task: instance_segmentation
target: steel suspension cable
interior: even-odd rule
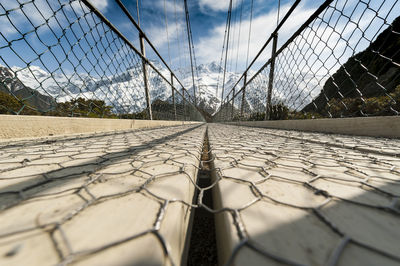
[[[233,32],[231,40],[230,50],[230,54],[228,58],[229,62],[228,66],[229,64],[228,72],[231,72],[232,70],[233,58],[235,42],[236,28],[237,15],[237,11],[234,12],[233,20],[233,24],[232,22],[233,28]],[[236,3],[236,0],[233,0],[232,3],[232,7],[234,7]]]
[[[180,34],[180,39],[182,43],[182,47],[183,57],[184,68],[185,70],[188,69],[188,61],[190,61],[188,54],[190,52],[186,49],[188,48],[185,44],[184,46],[185,41],[187,38],[186,27],[184,27],[186,26],[182,27]],[[183,21],[185,21],[186,20],[185,15],[186,17],[186,13],[184,13],[184,16]],[[184,5],[183,1],[182,0],[182,5]],[[184,7],[183,8],[184,10]]]
[[[254,0],[251,0],[251,4],[250,21],[249,27],[248,42],[247,48],[246,65],[246,70],[248,66],[249,50],[249,49],[251,37],[252,20],[253,16],[253,5]]]
[[[191,32],[190,28],[189,15],[187,3],[187,0],[184,0],[185,16],[186,22],[187,34],[189,50],[191,66],[192,78],[194,94],[194,101],[195,106],[197,106],[196,93],[195,80],[194,76],[193,63],[192,53],[191,46],[192,48],[191,41],[191,36],[190,38]]]
[[[229,8],[228,13],[228,23],[227,40],[227,44],[225,56],[225,62],[223,78],[223,84],[221,98],[221,107],[222,105],[223,96],[224,92],[225,84],[226,71],[227,59],[229,47],[229,42],[230,26],[231,18],[232,4],[232,0],[230,0]]]
[[[237,46],[236,62],[235,67],[235,74],[237,71],[238,59],[240,44],[241,27],[242,21],[243,2],[243,0],[241,0],[240,16],[239,27],[238,39]]]
[[[278,4],[277,17],[277,27],[279,24],[280,10],[280,0],[278,0]]]
[[[137,18],[138,24],[140,27],[140,21],[139,6],[139,0],[136,0],[136,4],[137,14]]]
[[[197,63],[194,44],[193,37],[193,35],[191,29],[190,16],[188,11],[188,15],[189,21],[188,19],[189,25],[189,29],[190,29],[189,33],[190,33],[191,42],[193,57],[194,63],[195,75],[197,79],[196,78],[197,84],[197,88],[198,96],[200,93],[200,88],[198,83],[199,77],[197,65]]]
[[[298,5],[301,1],[302,0],[295,0],[291,7],[287,12],[274,31],[267,40],[264,44],[262,48],[259,50],[257,54],[253,59],[249,65],[246,61],[246,65],[247,65],[246,69],[238,80],[235,84],[234,86],[235,86],[240,82],[251,67],[259,57],[264,50],[273,38],[273,37],[279,30],[293,12]],[[248,79],[250,80],[247,80],[246,84],[251,83],[249,82],[253,79]],[[330,2],[334,0],[332,0],[325,0]],[[248,46],[249,48],[249,44],[248,42]],[[257,75],[258,73],[254,74]]]
[[[225,47],[226,37],[227,33],[228,21],[228,15],[227,18],[225,29],[223,42],[220,61],[220,66],[217,80],[216,97],[218,97],[219,82],[220,78],[221,70],[223,69],[222,66],[223,58]]]
[[[172,67],[171,61],[170,50],[169,36],[168,29],[168,21],[166,7],[166,0],[164,0],[164,13],[165,21],[166,31],[167,39],[168,51],[169,65]]]
[[[177,13],[176,4],[176,0],[174,0],[174,13],[175,19],[176,35],[178,47],[178,51],[179,67],[180,71],[182,69],[182,65],[181,58],[182,60],[181,52],[181,48],[179,34],[178,22]]]

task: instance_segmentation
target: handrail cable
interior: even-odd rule
[[[244,78],[245,75],[249,70],[261,54],[273,38],[286,21],[288,18],[293,12],[297,6],[301,1],[302,0],[296,0],[296,1],[291,7],[279,24],[267,40],[263,46],[259,51],[258,53],[252,61],[246,68],[246,69],[238,80],[232,88],[232,89],[238,85],[240,81]],[[246,84],[250,83],[250,81],[249,79],[246,83]],[[332,0],[325,0],[328,1],[334,1]],[[249,48],[249,44],[248,42],[248,46]]]
[[[100,12],[97,8],[92,5],[90,1],[86,0],[81,0],[89,9],[92,12],[104,22],[112,31],[126,43],[129,47],[157,73],[166,83],[175,88],[170,82],[170,79],[168,79],[154,66],[152,62],[143,55],[117,28]],[[122,2],[121,4],[125,9],[130,18],[134,23],[140,32],[144,34],[136,22],[130,14],[123,5]],[[166,63],[163,61],[163,62],[171,73],[176,77],[175,75]],[[181,84],[179,79],[175,79],[180,83]],[[117,3],[121,1],[119,0],[114,0],[118,2]],[[144,38],[148,38],[144,35],[143,36]],[[179,91],[177,92],[181,95],[182,95]],[[162,58],[160,55],[160,59],[163,60]],[[189,96],[188,99],[191,100]],[[192,104],[189,100],[188,102]],[[157,51],[154,52],[158,53]]]
[[[335,0],[325,0],[325,2],[307,19],[305,23],[303,23],[289,39],[277,50],[275,54],[276,56],[280,54],[293,41],[315,18],[325,10],[327,6],[333,2]],[[271,63],[271,57],[244,85],[240,90],[233,95],[233,97],[236,97],[241,90],[248,84],[251,83],[262,70]],[[284,21],[285,21],[286,15],[285,18],[281,21],[279,25],[281,26]]]
[[[115,0],[116,2],[128,18],[136,28],[146,41],[153,50],[154,52],[162,62],[164,65],[176,79],[180,86],[184,88],[183,84],[182,83],[174,73],[170,67],[163,58],[155,47],[141,28],[134,19],[127,9],[120,0]],[[96,9],[95,9],[93,5],[87,0],[81,0],[87,5],[94,9],[92,10],[96,10],[98,11],[94,13],[99,14],[106,21],[108,21],[108,24],[113,25]],[[152,68],[155,68],[148,59],[143,56],[135,47],[134,49],[136,53],[137,51],[139,55],[146,60],[147,63],[152,66]],[[127,37],[123,37],[123,39],[129,42],[126,38]],[[113,29],[116,30],[115,26],[112,26]],[[124,36],[121,34],[120,32],[121,36]],[[169,83],[168,79],[166,79]]]

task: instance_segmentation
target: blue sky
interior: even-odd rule
[[[173,69],[188,67],[189,62],[183,4],[183,0],[139,0],[140,6],[141,25],[146,33],[160,52],[166,61],[170,63]],[[189,9],[191,20],[197,63],[208,63],[220,60],[229,0],[188,0]],[[228,70],[241,73],[246,66],[247,44],[249,29],[250,6],[251,0],[233,0],[233,7],[231,37],[233,50],[229,54]],[[39,25],[44,22],[44,18],[52,18],[52,13],[50,7],[55,1],[35,0],[35,9],[28,0],[18,0],[22,3],[27,3],[24,7],[26,14],[22,14],[20,10],[10,12],[14,25],[7,21],[5,16],[0,16],[0,47],[7,45],[7,40],[17,39],[21,36],[14,28],[19,28],[22,33],[34,29],[24,17],[29,16],[35,25]],[[278,4],[277,0],[253,0],[254,4],[249,59],[254,57],[276,26],[277,10]],[[90,0],[138,49],[139,47],[137,31],[122,12],[113,0]],[[324,0],[303,0],[289,19],[280,32],[278,46],[282,45],[291,35],[313,12]],[[26,44],[15,42],[14,47],[24,56],[24,60],[29,61],[39,53],[44,52],[46,47],[39,47],[35,53]],[[8,49],[0,49],[0,55],[4,60],[0,60],[0,64],[23,66],[24,64]],[[0,15],[10,9],[18,9],[19,3],[15,0],[1,0]],[[46,42],[57,42],[56,38],[51,37],[50,30],[46,27],[41,27],[39,32]],[[122,0],[135,19],[136,17],[136,0]],[[281,6],[280,13],[282,17],[295,0],[281,0]],[[255,66],[254,71],[270,57],[270,45],[265,51]],[[341,2],[347,5],[345,9],[351,11],[353,6],[360,2],[356,0],[338,0],[339,6]],[[396,14],[400,14],[400,8],[398,2],[388,17],[388,23],[392,21]],[[31,33],[26,37],[34,47],[38,41],[35,34]],[[363,13],[363,23],[368,26],[368,22],[374,14]],[[50,55],[46,62],[50,67],[58,65]],[[369,5],[378,5],[386,2],[382,0],[372,0]],[[369,29],[381,31],[379,21]],[[389,7],[383,7],[380,12],[385,16]],[[147,48],[148,57],[154,58],[154,54]],[[364,49],[368,43],[358,46],[358,50]],[[357,17],[357,12],[361,14],[363,7],[352,15]],[[239,24],[240,11],[242,11],[242,23]],[[168,24],[168,39],[166,32],[166,20]],[[62,54],[60,50],[55,49],[55,54]],[[71,12],[67,9],[66,16]],[[50,19],[50,25],[55,22]],[[241,36],[239,41],[239,27]],[[72,4],[78,4],[77,0]],[[41,14],[35,10],[40,10]],[[394,1],[385,1],[389,3]]]
[[[186,29],[184,18],[183,0],[139,0],[141,25],[148,36],[159,50],[166,61],[171,64],[173,69],[181,67],[188,67],[189,61],[187,46]],[[220,60],[229,0],[187,0],[190,14],[197,64],[208,63]],[[231,39],[230,45],[232,49],[229,55],[228,70],[232,71],[241,72],[246,68],[247,46],[250,24],[250,14],[251,0],[233,0]],[[249,54],[249,62],[254,57],[275,28],[278,10],[278,0],[253,0],[253,15]],[[301,24],[322,4],[325,0],[303,0],[296,9],[290,18],[284,25],[280,32],[278,46],[282,45]],[[106,16],[138,47],[137,36],[132,32],[136,32],[120,12],[113,0],[92,0],[93,4],[99,7]],[[354,7],[360,1],[354,0],[343,1],[339,0],[336,4],[339,10],[343,4],[350,14]],[[282,18],[295,0],[281,0],[280,7],[280,17]],[[136,0],[122,0],[132,14],[136,19]],[[270,57],[271,44],[263,54],[255,65],[255,70]],[[400,8],[398,2],[388,18],[389,23],[393,20],[396,14],[400,14]],[[385,1],[379,0],[369,1],[370,6],[375,9]],[[362,14],[364,23],[370,20],[373,14],[367,12]],[[381,15],[386,16],[388,7],[384,4],[380,11]],[[354,13],[362,13],[365,7],[361,5]],[[166,21],[168,25],[168,40],[166,32]],[[371,27],[379,29],[379,23]],[[240,13],[242,13],[242,22],[239,23]],[[366,45],[357,47],[364,50]],[[238,42],[239,33],[239,26],[241,37]]]
[[[141,23],[142,27],[167,62],[171,62],[172,68],[187,67],[189,62],[184,14],[183,0],[139,0]],[[214,61],[220,62],[227,12],[230,0],[188,0],[188,4],[194,41],[197,63],[208,63]],[[232,70],[241,71],[245,68],[247,53],[247,42],[249,33],[251,0],[233,0],[231,39],[230,46],[234,48],[229,56],[233,61],[228,63]],[[265,42],[276,25],[278,1],[274,0],[253,0],[253,16],[249,56],[250,61]],[[92,0],[93,4],[97,6],[105,15],[109,19],[138,47],[137,36],[129,21],[122,14],[113,0]],[[304,0],[296,10],[291,21],[286,24],[282,32],[281,44],[300,24],[292,21],[304,20],[324,1],[320,0]],[[136,19],[136,1],[122,0],[130,12]],[[281,18],[295,0],[282,0],[280,12]],[[263,59],[267,58],[270,52],[267,48]],[[242,23],[240,23],[240,12],[242,16]],[[166,22],[168,26],[168,40],[167,35]],[[238,42],[239,33],[239,26],[241,37]],[[168,41],[170,48],[168,50]]]
[[[146,33],[160,52],[166,61],[171,63],[173,69],[189,67],[189,62],[186,29],[184,15],[183,0],[139,0],[141,25]],[[197,64],[208,63],[220,60],[229,0],[188,0]],[[0,47],[6,46],[8,41],[20,38],[21,34],[31,31],[34,27],[44,23],[46,18],[50,18],[50,27],[56,28],[51,6],[56,10],[57,1],[36,0],[32,3],[27,0],[18,0],[23,4],[23,8],[19,9],[19,3],[15,0],[2,0],[0,10],[0,32],[4,35],[0,36]],[[235,47],[229,57],[234,61],[229,61],[232,71],[236,63],[238,57],[237,71],[244,70],[247,51],[247,39],[249,32],[250,0],[233,0],[233,6],[231,40],[231,47]],[[250,53],[250,59],[254,56],[272,31],[276,24],[277,8],[278,4],[277,0],[254,0]],[[138,49],[139,47],[137,31],[122,12],[113,0],[90,0]],[[38,42],[37,37],[33,32],[24,37],[32,44],[33,49],[21,41],[14,42],[13,46],[17,52],[23,54],[24,60],[29,62],[47,48],[34,45]],[[0,54],[4,59],[0,64],[6,63],[10,66],[24,66],[23,62],[8,49],[1,49]],[[305,19],[311,10],[309,2],[316,6],[322,1],[304,0],[302,5],[296,10],[297,18]],[[45,42],[50,43],[56,42],[56,38],[51,33],[47,26],[41,26],[38,32]],[[122,0],[132,14],[136,19],[136,0]],[[281,14],[295,1],[290,0],[281,0]],[[242,11],[241,38],[239,43],[238,40],[240,11]],[[47,64],[51,66],[57,64],[50,55],[46,60]],[[12,10],[9,16],[11,23],[4,14],[5,10]],[[70,8],[66,8],[66,16],[73,15]],[[150,49],[146,50],[151,59],[154,55]],[[295,27],[288,27],[284,36]],[[74,1],[71,7],[78,6],[78,1]],[[166,32],[166,21],[168,25],[168,39]],[[69,2],[61,0],[61,4]],[[40,61],[33,63],[40,65]],[[60,54],[60,50],[54,52]],[[28,17],[31,22],[26,19]]]

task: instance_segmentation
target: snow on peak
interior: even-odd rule
[[[98,99],[105,100],[106,104],[113,106],[117,110],[120,108],[129,108],[129,111],[141,111],[145,106],[145,97],[143,79],[143,75],[140,75],[141,71],[141,61],[124,72],[111,76],[95,77],[85,73],[78,73],[66,74],[58,71],[51,74],[40,67],[32,65],[26,68],[12,67],[12,71],[25,86],[52,97],[59,102],[70,101],[72,98],[83,97],[90,99]],[[195,76],[196,93],[197,101],[208,112],[213,113],[219,108],[222,91],[222,69],[216,61],[205,64],[198,65],[197,71],[199,77]],[[172,94],[170,86],[157,74],[149,67],[150,96],[152,100],[159,99],[166,101],[170,100]],[[175,71],[182,83],[193,97],[194,93],[193,82],[190,67],[187,69],[179,69]],[[225,83],[225,96],[230,90],[240,77],[240,74],[230,72],[226,72]],[[154,66],[168,79],[170,74],[167,69],[158,61],[151,61]]]

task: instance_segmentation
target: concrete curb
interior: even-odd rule
[[[0,115],[0,139],[23,138],[41,137],[57,135],[68,135],[80,133],[94,133],[121,130],[167,126],[172,126],[201,123],[200,122],[186,121],[145,120],[117,119],[85,118],[58,117],[40,116],[26,116],[4,115]]]
[[[251,121],[229,122],[226,124],[231,124],[244,126],[259,127],[277,129],[282,129],[306,131],[317,132],[352,135],[367,136],[379,137],[396,138],[400,138],[400,116],[383,116],[381,117],[367,117],[345,118],[316,119],[296,120],[265,121]]]

